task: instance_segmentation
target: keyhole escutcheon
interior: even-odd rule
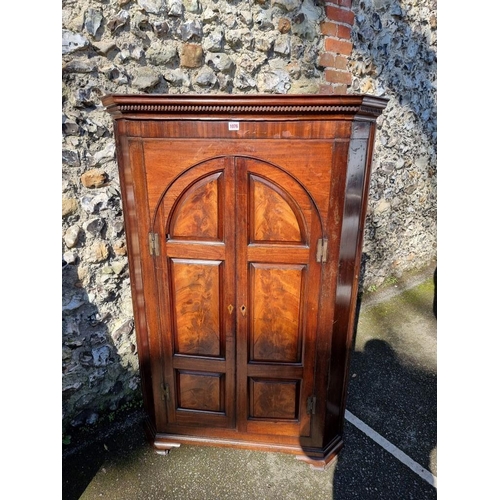
[[[244,305],[243,304],[240,308],[241,314],[244,316],[246,316],[246,306]]]

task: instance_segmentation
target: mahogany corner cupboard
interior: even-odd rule
[[[352,343],[361,249],[376,121],[388,102],[385,98],[362,95],[130,95],[106,95],[102,101],[113,118],[126,231],[143,395],[148,416],[147,435],[157,452],[166,452],[185,443],[292,453],[315,467],[324,468],[341,450],[350,348]]]

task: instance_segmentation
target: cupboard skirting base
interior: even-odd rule
[[[344,444],[342,438],[339,436],[323,450],[321,449],[304,448],[299,445],[279,444],[274,444],[250,441],[246,440],[222,439],[199,436],[159,433],[155,432],[153,427],[149,421],[145,425],[146,436],[157,454],[168,455],[173,448],[179,448],[181,444],[203,446],[224,447],[260,451],[293,454],[297,460],[307,463],[312,469],[321,471],[325,470],[335,463],[339,453],[342,449]]]

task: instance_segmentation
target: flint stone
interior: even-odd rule
[[[238,59],[237,63],[238,67],[242,69],[246,72],[250,74],[254,74],[254,71],[264,62],[266,58],[261,55],[252,57],[248,54],[244,54]]]
[[[165,65],[170,63],[174,61],[177,56],[177,51],[174,45],[169,44],[167,45],[163,43],[159,42],[153,42],[146,52],[146,56],[153,64],[158,65]]]
[[[111,227],[114,236],[118,236],[122,233],[124,229],[124,225],[123,220],[114,220],[111,225]]]
[[[90,73],[97,70],[97,64],[93,61],[89,59],[85,58],[75,58],[70,61],[64,65],[62,69],[64,73]]]
[[[374,210],[374,215],[379,215],[391,209],[391,205],[389,201],[384,199],[380,201],[377,205]]]
[[[137,61],[139,61],[144,54],[143,50],[139,47],[135,45],[129,45],[129,46],[123,49],[119,54],[119,58],[124,62],[131,58]]]
[[[301,67],[299,63],[295,61],[290,63],[286,66],[286,69],[292,78],[296,79],[300,78],[301,74]]]
[[[82,208],[88,213],[92,214],[96,212],[96,209],[101,210],[106,209],[108,204],[109,198],[104,192],[98,195],[93,197],[86,196],[82,198],[81,203]]]
[[[86,130],[90,133],[97,137],[101,137],[104,136],[107,131],[107,128],[101,124],[97,123],[96,123],[92,120],[88,119],[87,118],[83,127]]]
[[[138,3],[141,8],[147,12],[157,14],[164,8],[165,4],[164,5],[164,0],[138,0]]]
[[[72,296],[70,300],[64,301],[63,299],[62,311],[72,311],[79,308],[80,307],[85,304],[85,301],[79,294]]]
[[[100,26],[103,19],[103,16],[101,12],[92,8],[86,11],[85,17],[85,21],[84,23],[85,29],[91,36],[95,36]]]
[[[219,13],[212,10],[212,9],[209,8],[205,10],[204,11],[202,15],[202,21],[205,23],[211,23],[218,19]]]
[[[229,86],[232,81],[232,78],[228,75],[223,74],[219,73],[217,76],[218,84],[219,84],[219,88],[221,91],[225,91]]]
[[[114,274],[118,275],[122,273],[122,271],[126,268],[127,264],[127,262],[123,260],[119,260],[121,261],[116,261],[111,264],[111,267],[114,273]]]
[[[168,15],[178,17],[182,16],[183,8],[182,0],[169,0],[168,3]]]
[[[200,39],[202,36],[202,27],[200,21],[196,19],[197,20],[192,20],[188,21],[181,25],[180,32],[181,37],[183,41],[187,41],[193,39]]]
[[[118,342],[121,338],[122,337],[128,337],[131,333],[134,327],[134,319],[130,319],[126,321],[125,322],[111,334],[111,336],[115,342]]]
[[[259,28],[259,30],[264,31],[268,31],[276,29],[272,21],[271,16],[268,12],[269,11],[260,11],[255,18],[255,23]]]
[[[296,22],[293,26],[292,30],[294,34],[304,39],[312,41],[317,34],[316,28],[317,26],[317,18],[311,18],[307,15],[300,13],[300,20],[304,16],[302,22]]]
[[[86,252],[86,256],[89,262],[96,263],[105,261],[109,257],[109,252],[108,245],[101,241],[99,242],[95,242]]]
[[[109,364],[110,358],[110,348],[107,346],[102,346],[102,347],[94,349],[92,349],[92,355],[93,361],[95,366],[105,366]]]
[[[232,59],[228,55],[223,53],[224,54],[219,54],[207,56],[207,62],[211,63],[216,70],[223,73],[228,74],[230,73],[235,65]]]
[[[90,165],[92,166],[97,165],[104,160],[112,160],[115,156],[116,147],[111,141],[106,147],[97,152],[92,158]]]
[[[102,186],[106,183],[107,179],[107,174],[99,169],[93,169],[84,173],[81,177],[81,181],[84,186],[88,188],[97,188]]]
[[[271,48],[272,44],[274,41],[274,37],[265,35],[261,36],[257,35],[255,39],[255,48],[260,51],[263,52],[268,52]]]
[[[290,41],[288,37],[286,36],[281,36],[276,39],[274,46],[274,51],[279,54],[284,55],[289,55],[290,53]]]
[[[240,17],[246,25],[250,27],[252,25],[253,21],[253,17],[251,12],[247,10],[242,10],[238,12],[238,17]]]
[[[206,51],[213,52],[218,52],[222,51],[224,42],[224,35],[222,30],[218,29],[209,34],[203,41],[203,47]]]
[[[183,0],[183,2],[184,6],[187,11],[192,13],[196,13],[200,12],[201,6],[199,0]]]
[[[254,37],[251,31],[246,28],[241,29],[228,30],[225,37],[227,42],[231,47],[236,48],[242,46],[248,49],[252,49],[254,42]]]
[[[175,86],[189,85],[189,79],[182,69],[178,68],[174,70],[167,70],[164,74],[165,80]]]
[[[158,74],[152,69],[148,67],[141,67],[138,72],[136,77],[132,81],[132,85],[138,89],[145,90],[151,88],[155,86],[160,82],[160,78]]]
[[[296,16],[296,21],[292,27],[293,33],[308,40],[314,40],[314,38],[317,34],[318,21],[321,16],[322,12],[315,4],[312,0],[304,0],[298,16]]]
[[[405,162],[403,158],[399,158],[396,162],[396,169],[402,169],[404,166]]]
[[[63,254],[63,258],[66,263],[69,264],[75,264],[76,262],[76,255],[74,252],[68,251]]]
[[[278,22],[278,30],[283,34],[288,33],[291,29],[291,23],[289,19],[284,18],[280,18]]]
[[[258,90],[262,92],[269,93],[275,93],[284,94],[289,90],[291,86],[289,74],[283,70],[276,69],[276,70],[261,73],[258,78]]]
[[[113,250],[116,256],[123,256],[127,255],[127,250],[126,245],[124,241],[119,241],[113,245]]]
[[[72,32],[68,30],[63,30],[62,35],[62,54],[68,54],[84,48],[89,45],[89,41],[81,34]]]
[[[415,161],[415,166],[419,169],[423,169],[428,166],[429,166],[430,163],[427,157],[423,156],[419,156]]]
[[[103,219],[101,218],[94,218],[84,223],[83,228],[88,234],[92,236],[99,236],[105,224]]]
[[[149,18],[141,12],[136,12],[133,16],[131,20],[131,23],[135,29],[141,30],[147,28],[147,27],[149,23]],[[136,31],[134,33],[138,34]]]
[[[64,116],[63,119],[63,123],[62,128],[64,136],[65,135],[80,135],[80,126],[74,121],[69,119],[68,117]]]
[[[76,212],[78,208],[78,203],[77,199],[71,198],[63,198],[62,201],[62,217],[66,217],[64,216],[70,215]]]
[[[79,155],[77,151],[69,150],[62,150],[62,162],[67,165],[69,166],[76,167],[80,166],[80,162]]]
[[[94,104],[92,97],[92,88],[88,87],[86,88],[80,88],[75,91],[72,97],[72,102],[75,107],[85,107],[90,106]]]
[[[128,79],[126,75],[120,71],[117,67],[111,67],[105,71],[105,73],[109,80],[117,84],[126,84],[128,83]]]
[[[66,231],[64,235],[64,241],[67,247],[71,248],[75,247],[78,241],[80,231],[80,227],[78,225],[74,225],[69,227]]]
[[[228,17],[223,18],[224,25],[228,28],[231,29],[236,27],[237,25],[237,20],[236,16],[232,13],[226,16]]]
[[[249,75],[243,71],[237,70],[234,80],[234,86],[241,90],[248,90],[256,87],[257,85],[256,81]]]
[[[154,31],[158,37],[163,37],[169,34],[169,26],[167,22],[163,21],[164,22],[158,22],[154,23],[153,27]]]
[[[120,27],[125,25],[127,21],[129,18],[129,14],[126,10],[121,10],[120,12],[109,21],[107,25],[111,32],[113,32]]]
[[[272,0],[271,3],[272,6],[277,6],[289,12],[296,9],[301,6],[302,0]]]
[[[195,83],[203,87],[212,87],[216,83],[217,79],[215,74],[213,70],[209,68],[205,67],[198,73],[195,79]]]

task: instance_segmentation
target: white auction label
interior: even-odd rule
[[[231,130],[239,130],[239,122],[229,122],[228,125],[228,129]]]

